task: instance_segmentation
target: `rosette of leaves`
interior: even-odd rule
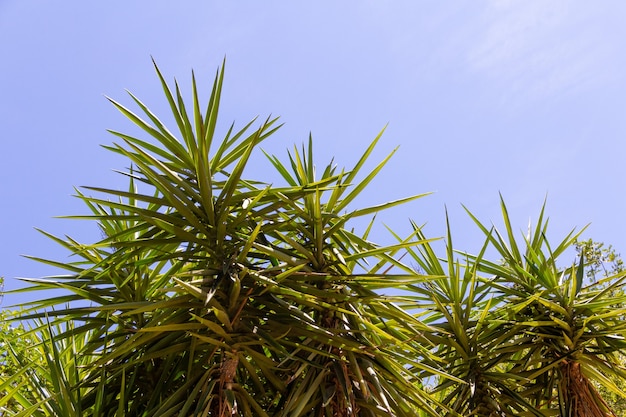
[[[172,88],[154,65],[177,130],[175,134],[144,104],[130,93],[138,113],[111,99],[114,106],[146,134],[147,138],[112,131],[119,141],[106,148],[125,157],[131,168],[121,174],[128,176],[129,188],[122,190],[90,186],[77,193],[93,214],[71,217],[96,221],[104,237],[92,245],[48,235],[74,255],[71,263],[33,258],[67,271],[57,276],[29,280],[28,291],[61,289],[65,292],[27,304],[22,319],[46,318],[55,325],[72,323],[54,335],[56,343],[84,337],[75,355],[81,358],[80,381],[72,380],[67,389],[79,393],[81,415],[123,416],[317,416],[436,415],[435,404],[407,367],[421,367],[420,350],[407,343],[427,327],[398,307],[393,298],[379,293],[423,280],[393,256],[399,249],[422,243],[407,242],[385,247],[368,241],[368,230],[358,235],[348,228],[348,221],[414,200],[419,195],[360,209],[349,208],[384,165],[388,157],[362,178],[357,177],[377,142],[376,138],[351,170],[338,172],[330,164],[316,180],[311,141],[307,151],[290,153],[287,165],[271,155],[269,159],[288,184],[278,188],[243,176],[254,150],[278,129],[276,118],[227,129],[224,137],[217,139],[217,120],[224,73],[218,69],[206,109],[201,109],[196,83],[192,76],[192,103],[186,103],[176,82]]]

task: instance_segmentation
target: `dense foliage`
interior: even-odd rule
[[[276,118],[229,129],[218,139],[217,121],[224,71],[218,70],[206,110],[202,111],[194,78],[190,103],[185,101],[177,83],[171,89],[157,68],[157,73],[178,132],[173,134],[138,98],[130,95],[142,116],[112,99],[113,106],[147,134],[148,139],[112,131],[119,141],[106,148],[129,159],[127,190],[93,187],[77,192],[92,214],[73,217],[93,221],[101,228],[103,239],[90,244],[48,235],[74,255],[71,262],[33,258],[66,271],[57,276],[29,280],[27,291],[62,289],[64,293],[24,305],[16,316],[32,330],[5,325],[2,337],[8,352],[2,356],[0,416],[468,416],[612,416],[599,392],[622,394],[615,382],[625,376],[621,361],[626,349],[625,296],[622,288],[626,273],[617,269],[601,279],[585,280],[585,267],[597,265],[597,260],[587,260],[583,250],[574,265],[563,264],[559,257],[574,247],[580,234],[573,232],[555,244],[547,241],[547,221],[542,210],[535,226],[517,238],[502,201],[504,228],[501,232],[470,215],[485,236],[484,248],[476,255],[455,251],[449,229],[444,254],[437,254],[434,244],[414,221],[406,235],[391,231],[398,243],[379,246],[370,236],[376,213],[418,199],[422,194],[363,208],[353,205],[392,155],[363,173],[380,133],[351,169],[338,169],[332,162],[316,172],[312,141],[288,153],[287,160],[265,155],[285,184],[279,187],[245,175],[245,169],[258,146],[278,129]],[[365,216],[373,220],[359,233],[352,228],[354,220]],[[485,253],[496,253],[495,259],[487,259]]]

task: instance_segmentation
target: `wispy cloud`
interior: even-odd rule
[[[528,95],[533,98],[543,98],[557,96],[563,93],[596,87],[601,83],[609,82],[615,72],[615,47],[620,38],[611,31],[611,13],[615,13],[615,7],[596,6],[591,2],[574,2],[566,0],[536,0],[512,1],[492,0],[482,17],[483,30],[476,39],[477,43],[471,48],[468,55],[470,68],[498,82],[512,94]]]

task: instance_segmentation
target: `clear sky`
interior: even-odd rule
[[[125,161],[98,146],[114,140],[104,129],[129,130],[129,123],[105,100],[105,94],[130,105],[125,89],[132,91],[159,114],[166,111],[149,56],[153,56],[166,76],[188,86],[191,68],[207,91],[221,59],[227,60],[221,127],[235,121],[242,125],[256,116],[278,115],[286,125],[262,147],[282,157],[286,149],[306,141],[310,131],[316,144],[318,165],[325,165],[333,155],[339,165],[350,166],[384,125],[389,125],[372,162],[377,162],[398,145],[399,150],[360,204],[375,204],[431,190],[435,193],[380,218],[399,232],[409,231],[408,218],[427,224],[426,235],[439,236],[444,234],[444,205],[448,208],[458,248],[475,252],[482,241],[460,206],[465,203],[484,222],[499,221],[499,191],[503,194],[520,233],[535,218],[547,194],[552,233],[558,239],[572,228],[592,224],[584,236],[607,242],[626,255],[624,173],[626,142],[626,5],[622,0],[590,1],[548,0],[435,2],[411,0],[286,2],[272,1],[110,1],[106,2],[1,0],[0,5],[0,144],[0,276],[6,277],[5,290],[17,287],[17,276],[36,277],[57,272],[19,256],[23,254],[66,260],[68,255],[35,231],[35,227],[88,242],[100,237],[91,223],[56,219],[52,217],[87,212],[73,195],[73,186],[123,186],[125,181],[111,170],[126,168]],[[251,169],[263,176],[269,165],[259,152]],[[17,296],[6,296],[4,306],[20,300]],[[375,240],[388,239],[382,230]]]

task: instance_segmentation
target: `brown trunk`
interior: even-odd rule
[[[210,415],[220,417],[230,417],[239,415],[238,409],[236,401],[232,403],[228,400],[227,391],[232,391],[236,377],[236,373],[239,362],[237,352],[232,352],[232,354],[226,356],[219,369],[219,381],[217,400],[212,403]]]
[[[579,363],[572,361],[566,361],[561,366],[561,370],[563,377],[561,384],[560,391],[563,396],[562,400],[565,405],[566,415],[573,417],[617,417],[610,409],[608,405],[581,371]]]

